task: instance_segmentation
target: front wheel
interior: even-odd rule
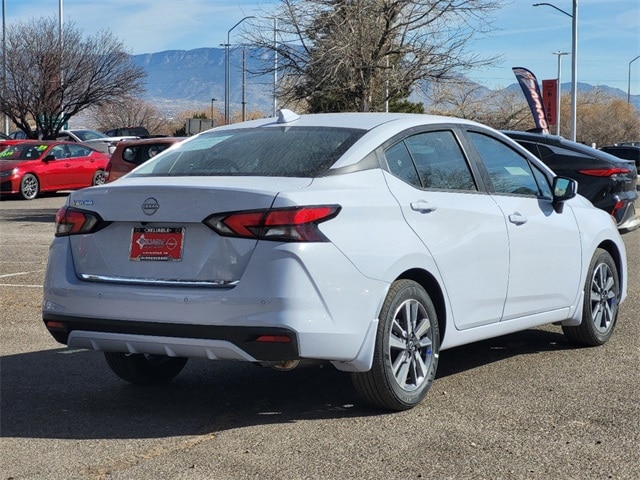
[[[356,390],[363,400],[372,406],[395,411],[407,410],[419,404],[427,393],[435,377],[437,367],[440,337],[436,310],[428,293],[416,282],[408,280],[400,280],[392,284],[384,303],[380,314],[372,367],[368,372],[352,373],[352,379]]]
[[[159,384],[168,382],[181,372],[187,362],[188,358],[164,356],[160,355],[130,354],[118,352],[105,352],[105,356],[107,363],[113,372],[122,379],[135,384],[144,385]]]
[[[569,340],[582,345],[591,346],[596,346],[604,344],[609,340],[613,333],[617,318],[618,312],[620,289],[618,272],[614,261],[610,254],[604,249],[597,249],[590,264],[587,278],[584,288],[584,297],[582,319],[581,325],[575,326],[563,326],[563,332]]]
[[[20,195],[23,199],[28,200],[35,199],[39,192],[39,182],[36,176],[32,174],[25,174],[21,180],[20,185]]]

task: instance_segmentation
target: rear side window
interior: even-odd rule
[[[326,172],[342,155],[351,146],[364,134],[364,130],[356,129],[325,127],[263,127],[248,129],[224,130],[207,132],[183,143],[176,149],[166,152],[155,160],[144,165],[136,172],[135,176],[271,176],[314,177]]]
[[[449,190],[477,190],[471,171],[453,133],[449,131],[433,131],[413,135],[394,145],[385,151],[385,155],[390,172],[410,184],[419,188]]]
[[[125,147],[122,152],[122,157],[125,162],[135,165],[141,165],[159,153],[165,150],[171,146],[171,144],[165,143],[160,143],[156,144],[148,144]]]

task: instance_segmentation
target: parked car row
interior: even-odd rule
[[[88,129],[73,129],[69,130],[59,130],[56,140],[82,143],[106,154],[112,154],[116,146],[119,141],[138,138],[135,136],[108,136],[103,133],[96,130]],[[11,133],[10,138],[17,140],[29,139],[24,131],[19,130]]]
[[[604,210],[613,216],[621,232],[628,232],[640,227],[640,219],[635,208],[635,201],[638,197],[637,188],[637,181],[640,146],[631,142],[604,147],[599,150],[555,136],[529,132],[504,131],[503,132],[541,160],[556,173],[578,181],[579,193],[592,202],[595,206]],[[185,137],[158,137],[139,139],[135,137],[109,137],[95,130],[84,129],[60,131],[60,138],[87,144],[112,156],[105,170],[104,181],[111,182],[124,175],[162,151],[183,140]],[[135,133],[148,136],[148,131],[142,127],[131,127],[110,130],[106,133],[121,134]],[[0,139],[0,149],[18,141]],[[21,136],[14,132],[10,138],[16,138]],[[23,191],[20,196],[27,198]]]
[[[472,121],[425,115],[370,113],[301,115],[282,109],[278,117],[215,128],[174,145],[113,183],[73,192],[56,216],[56,228],[44,280],[43,321],[54,339],[70,347],[101,351],[113,372],[127,382],[152,385],[172,380],[192,357],[243,361],[288,370],[305,361],[327,362],[350,375],[363,401],[380,409],[407,410],[423,400],[435,378],[441,350],[546,324],[560,324],[569,341],[593,347],[608,342],[614,331],[619,310],[627,294],[626,248],[610,215],[577,194],[577,181],[558,174],[508,136]]]
[[[0,194],[18,194],[22,199],[30,200],[36,198],[41,192],[55,192],[61,190],[74,190],[104,183],[106,167],[110,157],[85,145],[71,142],[53,141],[23,140],[4,147],[0,149]]]

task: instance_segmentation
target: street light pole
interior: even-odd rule
[[[277,27],[278,29],[277,17],[273,17],[274,25],[274,35],[273,39],[274,47],[274,76],[273,83],[274,81],[273,90],[273,116],[276,117],[277,115],[277,84],[278,76],[277,72],[278,66],[277,36]]]
[[[578,54],[577,50],[578,40],[578,34],[577,30],[578,20],[578,0],[573,0],[572,23],[572,77],[571,86],[572,90],[571,95],[571,140],[575,142],[577,134],[577,60]]]
[[[640,58],[640,55],[637,56],[629,62],[628,84],[628,102],[626,103],[630,104],[630,100],[631,78],[631,65],[632,63]]]
[[[229,93],[230,77],[230,35],[233,30],[244,21],[251,18],[256,18],[253,16],[248,16],[243,18],[239,21],[232,27],[228,30],[227,37],[227,42],[225,45],[225,112],[225,124],[229,124],[230,116],[229,108],[230,106],[230,97]]]
[[[3,44],[3,48],[2,52],[3,56],[3,89],[2,93],[4,99],[4,95],[6,95],[7,82],[6,69],[6,25],[5,20],[6,16],[5,7],[5,0],[2,0],[2,19],[3,39],[2,37]],[[4,132],[7,136],[9,133],[9,118],[7,114],[4,114]]]
[[[557,63],[557,89],[556,112],[556,135],[560,136],[561,101],[561,55],[568,55],[568,52],[557,51],[552,53],[558,56]]]
[[[550,3],[536,3],[532,6],[548,6],[572,18],[572,69],[571,92],[571,140],[576,142],[577,99],[577,52],[578,34],[577,30],[578,20],[578,0],[573,0],[572,14],[569,13],[561,9]]]

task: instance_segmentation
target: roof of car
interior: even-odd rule
[[[261,127],[296,126],[320,126],[369,130],[390,122],[401,123],[407,126],[429,124],[450,123],[480,125],[473,121],[450,117],[422,114],[398,113],[385,113],[369,112],[365,113],[355,112],[311,114],[297,115],[287,110],[283,110],[279,112],[290,112],[276,118],[272,117],[245,122],[238,124],[231,124],[226,126],[216,127],[216,130],[225,129]],[[292,114],[294,116],[286,116]]]
[[[137,139],[125,140],[118,143],[118,146],[122,145],[124,147],[133,145],[156,144],[164,144],[166,143],[171,144],[179,142],[189,137],[179,137],[167,136],[165,137],[154,137]]]

